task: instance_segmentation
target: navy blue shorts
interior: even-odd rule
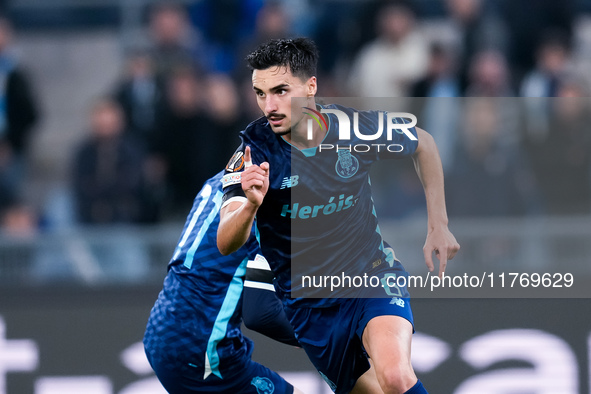
[[[194,393],[215,394],[225,393],[232,394],[293,394],[293,386],[287,382],[276,373],[261,365],[251,360],[244,364],[235,366],[241,372],[234,376],[228,377],[221,379],[215,375],[211,375],[204,380],[199,377],[194,375],[195,371],[190,371],[190,367],[184,367],[185,371],[181,371],[177,374],[167,374],[159,373],[158,369],[154,367],[157,376],[163,386],[169,393],[174,394]]]
[[[362,344],[362,337],[364,329],[371,319],[378,316],[393,315],[405,318],[414,326],[412,313],[409,298],[361,298],[341,299],[339,304],[326,308],[286,307],[286,312],[296,333],[299,342],[320,374],[335,393],[350,393],[359,377],[369,369],[368,358]]]
[[[207,359],[204,351],[208,340],[194,335],[194,329],[187,329],[193,322],[183,324],[177,323],[172,319],[166,319],[164,314],[158,314],[156,309],[149,320],[143,342],[147,358],[161,383],[170,394],[194,393],[229,394],[241,393],[248,394],[293,394],[293,387],[275,372],[251,360],[251,356],[254,346],[251,340],[243,336],[238,328],[229,330],[224,340],[219,343],[215,354],[219,357],[217,366],[213,367],[208,363],[215,361]],[[155,308],[161,304],[157,303]]]
[[[194,393],[215,394],[227,393],[232,394],[292,394],[294,389],[292,385],[286,381],[275,372],[249,359],[233,362],[232,367],[234,374],[225,373],[223,379],[211,374],[205,380],[199,370],[185,363],[180,363],[172,370],[169,365],[151,359],[150,362],[159,380],[168,393],[175,394],[190,394]]]

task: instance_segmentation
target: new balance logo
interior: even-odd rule
[[[390,304],[393,304],[404,308],[405,304],[404,300],[397,297],[393,297],[391,301],[390,300]]]
[[[280,189],[290,188],[295,187],[298,183],[299,176],[297,175],[296,175],[289,177],[285,177],[282,182]]]

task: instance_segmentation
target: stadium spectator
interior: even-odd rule
[[[457,56],[457,61],[461,91],[465,91],[468,83],[469,75],[469,64],[472,58],[478,53],[484,50],[496,50],[502,53],[506,53],[507,41],[507,28],[495,12],[485,9],[486,7],[484,0],[447,0],[445,3],[447,8],[448,16],[447,20],[451,27],[452,35],[452,46]]]
[[[526,140],[525,145],[531,157],[534,170],[542,193],[546,214],[590,214],[591,202],[591,172],[591,118],[590,113],[591,107],[585,82],[579,78],[569,77],[562,80],[556,93],[558,97],[546,100],[550,111],[550,126],[546,134],[529,135]]]
[[[415,16],[410,6],[403,2],[389,3],[381,8],[377,14],[378,37],[361,49],[353,63],[348,83],[351,94],[360,97],[401,97],[407,95],[411,85],[426,74],[428,61],[428,44],[415,25]]]
[[[535,66],[535,49],[539,47],[540,40],[544,39],[544,32],[551,31],[561,32],[570,42],[573,32],[573,23],[575,15],[575,0],[565,0],[559,1],[551,0],[521,1],[503,0],[498,3],[503,19],[506,24],[509,35],[507,57],[516,81],[522,79],[523,75]]]
[[[437,143],[444,170],[447,171],[453,163],[453,151],[456,144],[460,100],[454,98],[460,96],[460,85],[457,73],[457,66],[451,49],[440,43],[434,43],[431,47],[429,66],[427,75],[412,86],[411,96],[418,98],[413,100],[413,112],[421,119],[421,123],[430,133]]]
[[[157,117],[158,112],[161,108],[163,99],[162,84],[160,78],[157,77],[152,59],[146,51],[137,50],[130,53],[127,58],[127,62],[125,74],[115,90],[115,96],[125,114],[126,126],[126,131],[133,132],[136,139],[143,142],[149,150],[154,148]]]
[[[450,215],[460,216],[483,217],[522,215],[537,210],[539,206],[535,181],[526,157],[513,146],[508,146],[504,141],[502,111],[498,108],[504,104],[497,99],[480,97],[464,101],[465,105],[462,127],[453,167],[448,173],[446,193]]]
[[[520,130],[518,127],[519,111],[518,100],[510,98],[514,96],[514,91],[511,85],[510,71],[504,55],[498,51],[494,50],[485,50],[477,54],[472,60],[470,65],[469,82],[465,95],[468,97],[485,97],[496,98],[494,109],[500,112],[498,121],[502,122],[500,129],[501,135],[499,138],[501,144],[515,148],[520,143]]]
[[[430,48],[430,54],[427,72],[425,76],[412,85],[410,92],[410,97],[457,97],[459,94],[459,88],[456,73],[456,66],[453,55],[451,50],[440,43],[433,43]]]
[[[465,93],[466,96],[477,97],[513,97],[514,93],[511,87],[510,70],[508,67],[505,56],[501,52],[494,50],[485,50],[477,53],[471,60],[469,67],[469,78]]]
[[[76,152],[72,168],[73,188],[79,222],[87,224],[128,223],[140,222],[142,218],[142,206],[144,153],[140,146],[129,137],[124,134],[124,119],[122,110],[115,101],[108,99],[101,99],[92,106],[90,117],[90,134],[83,142]]]
[[[252,84],[250,76],[240,81],[238,88],[241,101],[241,106],[244,112],[249,119],[255,119],[263,115],[263,114],[257,104],[256,98],[252,94]]]
[[[26,282],[32,283],[38,274],[37,266],[30,262],[36,262],[39,252],[35,249],[43,249],[35,241],[40,232],[40,221],[37,212],[28,204],[20,200],[14,200],[11,204],[0,211],[0,236],[3,240],[2,255],[3,275],[5,282],[21,286]],[[10,273],[18,266],[18,270],[29,273],[16,282],[14,282],[15,275]],[[14,264],[15,268],[9,269]]]
[[[569,45],[566,37],[562,34],[549,32],[545,37],[539,46],[536,52],[536,63],[534,68],[528,72],[521,84],[521,88],[520,95],[524,97],[556,97],[559,87],[559,82],[561,77],[568,72],[571,64],[571,57]]]
[[[291,22],[288,16],[283,9],[283,5],[276,1],[269,1],[259,10],[256,16],[256,19],[254,35],[249,46],[250,49],[263,42],[276,38],[287,36],[292,32],[290,28]]]
[[[7,144],[0,144],[0,211],[10,206],[17,198],[17,190],[16,190],[12,167],[14,166],[12,153]]]
[[[150,10],[149,25],[150,36],[152,45],[150,52],[154,62],[156,70],[158,76],[167,76],[176,68],[180,66],[192,66],[196,64],[202,67],[206,67],[207,59],[202,54],[204,43],[200,33],[195,27],[191,25],[186,9],[181,4],[165,2],[158,3]]]
[[[240,98],[238,88],[234,81],[227,74],[215,74],[207,77],[205,83],[205,90],[207,98],[206,109],[212,122],[212,129],[216,131],[218,141],[224,142],[216,146],[211,146],[215,151],[216,157],[215,161],[220,164],[218,168],[222,168],[226,163],[226,159],[231,156],[234,151],[234,146],[240,144],[239,132],[248,122],[251,117],[247,117],[243,102]]]
[[[166,83],[165,94],[166,105],[163,109],[158,126],[157,145],[156,150],[165,163],[167,184],[171,193],[171,215],[183,215],[190,207],[196,194],[205,181],[224,165],[227,158],[217,154],[218,147],[222,145],[223,138],[214,128],[211,120],[205,109],[204,82],[199,79],[194,69],[189,67],[182,67],[173,71]]]
[[[536,63],[535,68],[529,71],[521,82],[520,91],[520,96],[527,97],[524,101],[527,120],[525,132],[528,138],[544,138],[550,126],[550,118],[551,112],[550,108],[551,100],[537,99],[544,97],[556,97],[560,88],[561,79],[572,71],[572,64],[571,53],[566,36],[558,32],[549,32],[543,40],[536,52]]]
[[[0,234],[14,237],[25,238],[34,236],[37,232],[39,228],[39,220],[36,213],[32,207],[21,201],[14,201],[12,204],[0,212]]]
[[[361,48],[376,38],[377,30],[373,25],[380,7],[377,1],[370,1],[366,2],[322,2],[315,5],[316,21],[314,25],[313,38],[323,56],[319,60],[318,69],[319,77],[326,83],[337,85],[336,88],[340,88],[340,93],[335,96],[343,95],[347,90],[345,86],[341,86],[344,81],[352,62]],[[327,98],[332,96],[323,95]]]
[[[290,21],[287,15],[284,11],[282,4],[276,1],[269,1],[260,8],[256,15],[254,30],[253,34],[241,42],[238,52],[239,54],[239,62],[236,69],[236,76],[241,79],[251,77],[246,71],[244,65],[244,60],[249,53],[260,44],[274,38],[288,37],[291,33],[290,28]]]
[[[202,31],[207,41],[211,44],[225,48],[230,48],[237,44],[240,35],[245,14],[245,9],[249,10],[253,9],[252,4],[244,4],[256,2],[242,0],[203,0],[189,6],[189,10],[191,19]],[[250,18],[254,17],[253,13],[246,12]],[[261,7],[260,2],[257,2],[256,7]]]
[[[10,21],[4,17],[0,17],[0,192],[4,195],[0,199],[0,209],[5,199],[9,200],[20,197],[31,133],[38,118],[37,106],[31,90],[30,82],[13,53],[11,47],[13,32]]]

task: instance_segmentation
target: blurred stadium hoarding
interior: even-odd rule
[[[588,317],[591,300],[577,299],[550,300],[436,299],[419,299],[413,301],[416,329],[413,345],[413,363],[417,373],[432,393],[478,394],[498,394],[520,392],[543,394],[590,394],[588,365],[591,355],[591,322]],[[73,393],[112,394],[159,394],[163,392],[145,359],[141,342],[149,311],[159,291],[158,287],[134,288],[72,289],[46,289],[42,291],[1,291],[0,315],[0,393],[66,394]],[[255,342],[254,359],[280,371],[310,394],[326,394],[330,391],[313,369],[302,350],[274,342],[258,334],[245,331]]]

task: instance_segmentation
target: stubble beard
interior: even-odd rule
[[[275,134],[275,135],[279,136],[283,136],[287,135],[291,133],[291,128],[288,129],[284,131],[277,131],[273,130]]]

